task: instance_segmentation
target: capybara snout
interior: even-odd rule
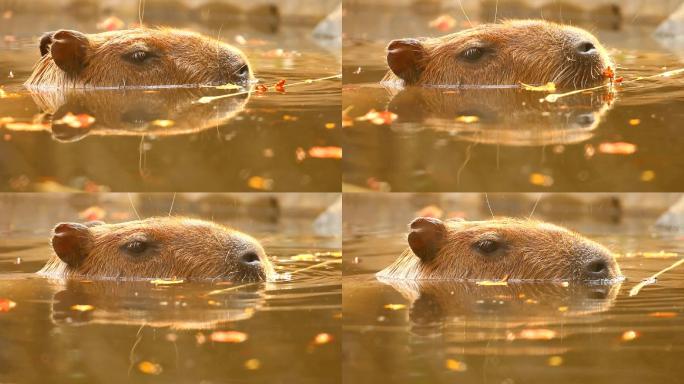
[[[47,86],[68,88],[179,85],[217,85],[230,83],[245,86],[252,80],[252,69],[245,55],[238,49],[230,45],[197,33],[169,28],[141,28],[91,34],[86,34],[72,30],[61,30],[45,33],[39,41],[41,57],[32,74],[26,82],[27,86]]]
[[[390,69],[384,81],[400,81],[407,85],[494,85],[543,84],[554,82],[559,88],[578,88],[594,86],[609,81],[605,74],[608,67],[615,67],[604,47],[591,33],[579,28],[537,20],[512,20],[501,23],[480,25],[476,27],[441,37],[400,39],[390,42],[387,48],[387,62]]]
[[[552,224],[530,220],[498,219],[484,221],[442,220],[421,217],[416,219],[409,225],[408,248],[397,261],[377,274],[381,277],[418,280],[425,279],[472,279],[517,280],[573,280],[577,281],[610,280],[620,277],[620,269],[611,252],[601,245],[566,229]]]
[[[92,278],[163,278],[224,279],[234,281],[254,281],[268,279],[274,275],[274,270],[263,248],[256,239],[241,232],[206,221],[183,218],[153,218],[111,225],[100,222],[80,223],[61,223],[56,226],[51,241],[55,254],[42,270],[43,274],[61,277],[76,276]]]

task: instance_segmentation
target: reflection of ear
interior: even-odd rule
[[[59,108],[52,116],[51,129],[53,137],[56,141],[63,142],[75,142],[80,140],[87,136],[93,126],[97,124],[97,121],[92,125],[85,127],[73,127],[61,120],[69,113],[76,115],[81,114],[86,114],[91,115],[90,111],[79,103],[68,103],[59,107]]]
[[[414,254],[420,258],[424,262],[429,262],[437,255],[441,248],[446,234],[446,226],[441,220],[433,218],[424,217],[420,217],[411,222],[408,240],[409,245]]]
[[[70,75],[75,75],[79,73],[85,65],[87,50],[89,46],[89,39],[82,33],[77,31],[65,30],[60,30],[52,34],[50,48],[51,56],[56,65],[65,72]],[[44,36],[41,40],[41,54],[43,51],[43,40],[47,38]]]
[[[71,267],[78,267],[89,253],[92,246],[92,236],[88,227],[84,225],[76,223],[60,223],[54,229],[54,233],[52,239],[52,246],[57,256],[63,261]]]
[[[418,79],[423,70],[424,66],[423,59],[424,61],[425,51],[421,42],[416,39],[401,39],[399,40],[394,40],[387,46],[387,62],[392,72],[408,84],[415,83]]]

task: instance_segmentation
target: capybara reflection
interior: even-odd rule
[[[44,34],[40,41],[41,57],[25,85],[30,86],[43,86],[65,88],[110,87],[176,85],[215,85],[229,83],[247,85],[252,78],[252,70],[245,55],[237,48],[197,33],[169,28],[142,28],[90,34],[69,30],[61,30]]]
[[[411,222],[408,237],[409,248],[394,263],[378,273],[378,277],[409,280],[450,279],[495,280],[559,280],[592,281],[618,279],[621,275],[620,268],[609,250],[597,243],[559,226],[537,221],[506,218],[483,221],[444,220],[422,217]]]
[[[408,38],[391,41],[387,48],[387,60],[390,70],[383,81],[400,81],[407,85],[491,85],[542,84],[553,82],[560,88],[581,88],[603,84],[609,80],[604,73],[608,67],[615,67],[605,49],[591,33],[579,28],[537,20],[513,20],[495,24],[486,24],[445,36],[432,38]]]
[[[161,217],[115,224],[106,224],[101,222],[77,223],[61,223],[56,226],[51,241],[55,254],[38,273],[51,277],[120,278],[160,278],[223,279],[237,282],[267,280],[275,275],[274,269],[259,242],[250,236],[235,230],[207,221],[185,218]]]

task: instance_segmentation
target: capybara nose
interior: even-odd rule
[[[608,264],[605,260],[601,259],[592,260],[585,264],[584,269],[586,280],[596,280],[605,279],[609,278],[610,272]]]
[[[239,69],[238,68],[237,75],[244,78],[248,78],[250,74],[249,73],[249,67],[247,64],[243,64]]]
[[[576,45],[576,52],[581,56],[589,56],[596,55],[598,52],[595,45],[592,42],[588,41],[581,41],[580,43]]]
[[[257,253],[252,251],[247,251],[249,252],[242,253],[238,258],[238,262],[243,265],[249,267],[255,268],[257,267],[261,267],[261,261]]]

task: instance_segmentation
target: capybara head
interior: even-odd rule
[[[115,224],[105,224],[101,222],[77,223],[61,223],[56,226],[51,241],[55,254],[39,273],[59,277],[118,278],[164,278],[223,279],[233,281],[255,281],[268,279],[274,276],[274,270],[263,249],[257,240],[245,234],[214,223],[195,219],[161,217]]]
[[[415,280],[428,279],[509,280],[560,280],[591,281],[616,279],[621,276],[620,268],[609,250],[597,243],[556,225],[531,220],[495,219],[486,221],[440,220],[432,218],[420,217],[411,222],[408,237],[409,247],[396,262],[378,273],[378,277]]]
[[[229,83],[245,85],[252,79],[252,70],[245,55],[237,48],[197,33],[167,28],[153,29],[142,28],[90,34],[69,30],[61,30],[44,34],[40,41],[40,52],[42,56],[25,85],[32,86],[75,87],[108,87],[176,85],[192,85],[203,84],[216,85]]]
[[[412,38],[393,40],[387,48],[387,62],[391,70],[384,80],[401,80],[408,85],[491,85],[542,84],[553,82],[561,88],[580,88],[598,85],[608,80],[604,73],[608,67],[615,68],[605,49],[591,33],[579,28],[536,20],[514,20],[495,24],[486,24],[441,37],[416,39]]]

